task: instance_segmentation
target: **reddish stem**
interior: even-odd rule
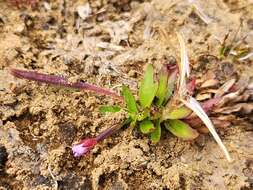
[[[37,5],[38,1],[36,0],[9,0],[9,1],[12,5],[17,7],[20,8],[22,4],[23,5],[29,5],[33,8]]]
[[[45,83],[53,85],[57,85],[66,87],[71,88],[73,88],[81,90],[87,90],[92,91],[96,93],[108,96],[121,100],[123,100],[122,96],[119,96],[118,94],[107,89],[102,88],[88,83],[83,82],[79,82],[71,83],[65,78],[61,76],[59,76],[44,74],[33,71],[28,71],[16,69],[11,69],[11,74],[16,77],[29,80]]]
[[[105,130],[96,137],[96,141],[99,142],[105,139],[110,136],[116,131],[119,129],[119,126],[115,125],[117,126],[114,126]]]

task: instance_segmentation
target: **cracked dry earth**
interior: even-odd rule
[[[179,61],[179,45],[174,32],[180,31],[184,34],[192,69],[192,77],[197,77],[197,90],[194,96],[201,100],[212,97],[214,91],[218,89],[228,80],[233,79],[246,81],[252,89],[253,63],[252,57],[239,61],[230,56],[219,58],[220,41],[229,33],[227,42],[238,43],[252,50],[253,44],[253,0],[231,0],[197,1],[203,12],[213,21],[207,24],[200,18],[191,4],[185,0],[118,0],[71,0],[42,0],[32,9],[28,6],[14,7],[8,2],[1,0],[0,5],[0,189],[10,190],[43,189],[111,189],[115,190],[128,189],[197,189],[210,190],[214,189],[249,190],[253,188],[253,157],[252,90],[248,90],[232,99],[238,100],[214,113],[215,115],[232,118],[231,125],[217,129],[234,162],[228,163],[212,137],[208,134],[202,135],[193,142],[183,141],[164,131],[161,141],[155,145],[151,144],[148,137],[141,135],[137,129],[130,134],[126,128],[121,130],[95,147],[87,157],[74,158],[71,151],[71,146],[82,138],[94,136],[103,130],[122,121],[124,116],[116,114],[101,115],[98,111],[100,105],[115,103],[112,99],[91,93],[60,88],[14,78],[7,70],[11,67],[21,68],[65,76],[74,81],[79,80],[87,81],[119,92],[121,83],[128,85],[136,92],[138,81],[142,76],[144,65],[152,62],[157,72],[163,63],[174,63]],[[206,81],[210,81],[209,85],[202,85]]]

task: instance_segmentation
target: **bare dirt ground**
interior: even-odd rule
[[[34,8],[25,7],[15,8],[5,1],[0,1],[0,189],[103,189],[215,189],[248,190],[253,188],[253,137],[252,110],[246,113],[239,109],[227,114],[234,117],[233,125],[218,130],[233,159],[233,163],[228,163],[212,137],[208,135],[202,135],[194,142],[183,141],[165,132],[160,142],[153,146],[147,137],[140,134],[137,130],[130,134],[128,130],[123,130],[102,142],[86,157],[74,158],[71,151],[71,145],[84,137],[94,136],[103,130],[122,120],[121,116],[116,114],[102,116],[98,111],[99,105],[112,104],[114,101],[108,97],[98,96],[92,93],[59,88],[15,78],[9,74],[8,68],[13,67],[39,71],[44,73],[62,75],[74,80],[84,80],[119,92],[121,84],[129,85],[131,89],[136,90],[139,78],[141,78],[145,64],[152,63],[157,70],[165,63],[179,61],[179,46],[175,32],[180,31],[184,34],[191,63],[192,73],[198,80],[198,89],[195,95],[202,100],[200,85],[210,77],[218,80],[215,90],[231,77],[239,80],[243,75],[252,80],[253,73],[252,58],[237,62],[230,57],[219,59],[220,42],[229,31],[228,42],[242,42],[245,47],[253,47],[253,0],[230,0],[198,1],[204,13],[210,17],[213,22],[205,24],[188,1],[180,0],[152,0],[148,1],[136,0],[96,0],[84,1],[49,0],[41,2]]]

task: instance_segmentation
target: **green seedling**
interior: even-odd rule
[[[220,48],[219,51],[219,58],[221,59],[230,58],[234,61],[238,61],[236,60],[242,61],[247,59],[253,56],[253,53],[252,48],[251,48],[243,43],[246,38],[250,35],[251,35],[250,33],[246,34],[246,35],[239,39],[237,39],[238,35],[239,32],[242,26],[242,23],[241,23],[233,37],[231,41],[228,41],[229,36],[231,36],[230,33],[227,33],[224,38]]]
[[[101,106],[99,110],[101,113],[105,113],[109,112],[114,113],[118,112],[122,109],[118,106]]]
[[[198,137],[199,133],[189,125],[182,120],[188,121],[186,120],[193,112],[195,117],[198,116],[206,126],[224,153],[228,161],[231,161],[230,155],[222,142],[206,112],[201,106],[194,98],[188,95],[186,80],[190,74],[189,61],[186,48],[183,37],[180,33],[177,33],[181,51],[181,61],[178,66],[179,70],[179,84],[177,87],[178,91],[173,91],[175,84],[178,70],[176,68],[173,72],[165,66],[160,72],[158,81],[154,81],[154,73],[152,65],[148,65],[143,78],[140,84],[139,93],[139,97],[135,100],[133,95],[127,87],[122,87],[123,94],[129,118],[132,126],[139,126],[141,132],[150,135],[150,138],[153,143],[159,142],[162,133],[161,126],[163,126],[174,135],[185,140],[191,140]],[[221,54],[225,55],[227,50],[223,49]],[[184,103],[183,107],[179,102]]]
[[[141,81],[139,91],[139,96],[136,100],[133,95],[133,94],[128,87],[124,86],[122,88],[122,94],[124,98],[125,106],[124,110],[128,113],[128,119],[132,125],[139,127],[140,132],[144,134],[149,135],[152,142],[155,143],[159,142],[162,133],[161,126],[165,125],[166,129],[168,129],[171,133],[180,138],[187,140],[192,140],[198,136],[198,132],[193,129],[187,124],[177,119],[183,119],[190,115],[192,112],[188,107],[182,106],[171,105],[170,98],[173,93],[171,91],[174,87],[175,82],[175,78],[171,79],[170,75],[173,75],[178,72],[177,68],[171,71],[167,70],[167,66],[163,66],[159,74],[160,78],[156,82],[154,79],[154,71],[153,66],[150,64],[148,64],[143,78]],[[115,112],[121,110],[117,107],[110,106],[106,107],[104,105],[102,111]],[[170,127],[167,125],[170,124]]]

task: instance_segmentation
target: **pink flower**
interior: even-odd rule
[[[73,145],[72,149],[74,156],[75,157],[79,157],[84,155],[90,151],[97,143],[97,142],[96,138],[88,138],[90,139],[85,139],[80,142],[79,144]]]

